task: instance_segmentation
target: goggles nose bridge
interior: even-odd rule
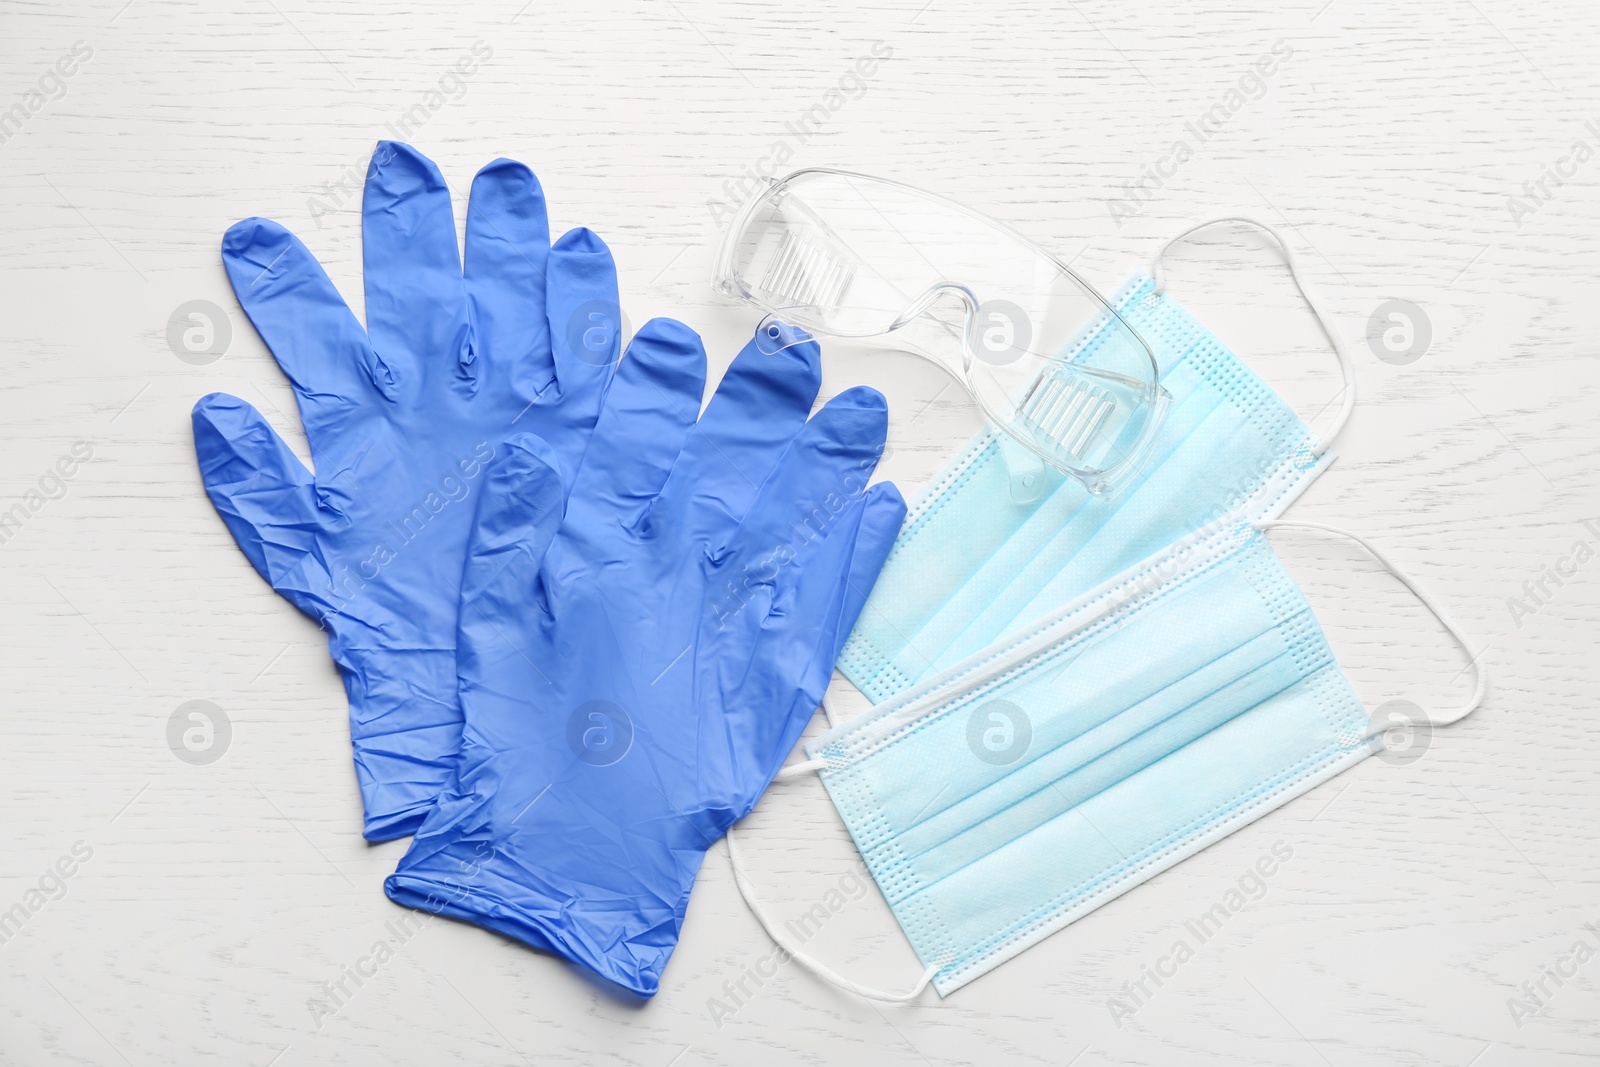
[[[971,346],[968,342],[978,311],[980,302],[970,287],[960,283],[949,281],[940,281],[929,286],[910,301],[897,315],[885,333],[892,334],[906,327],[923,316],[942,298],[948,294],[955,294],[962,304],[964,316],[960,339],[953,344],[929,343],[927,337],[918,346],[924,354],[943,366],[971,391],[972,385],[968,377],[972,362]],[[959,359],[952,359],[950,350],[956,347],[960,349]]]
[[[909,302],[893,321],[886,332],[892,332],[900,329],[922,315],[946,293],[955,293],[964,305],[966,317],[969,323],[977,311],[980,302],[970,288],[962,284],[949,281],[940,281],[929,286]]]

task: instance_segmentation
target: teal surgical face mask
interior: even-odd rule
[[[929,486],[911,509],[895,547],[839,660],[839,670],[875,703],[890,699],[1035,619],[1043,618],[1127,567],[1228,513],[1254,520],[1275,517],[1335,459],[1328,443],[1347,420],[1355,396],[1352,366],[1316,302],[1306,294],[1334,345],[1344,376],[1343,404],[1325,441],[1215,336],[1162,291],[1159,253],[1150,276],[1136,275],[1110,300],[1118,315],[1151,345],[1160,366],[1160,384],[1171,399],[1152,443],[1118,493],[1097,495],[1036,461],[996,430],[981,431]],[[1294,255],[1272,228],[1251,220],[1225,219],[1199,224],[1172,240],[1217,221],[1242,221],[1259,227],[1277,240],[1299,285]]]
[[[811,761],[790,770],[816,770],[926,972],[911,993],[889,994],[858,987],[792,947],[796,960],[848,989],[880,999],[910,999],[929,983],[946,995],[1117,896],[1376,752],[1387,722],[1374,725],[1339,666],[1305,598],[1256,525],[1227,519],[1176,543],[1048,617],[806,745]],[[1410,579],[1368,542],[1348,534],[1401,579],[1472,655],[1460,631]],[[1465,707],[1431,717],[1429,726],[1453,722],[1477,706],[1487,681],[1476,661],[1477,688]],[[752,903],[769,932],[784,944],[783,930]],[[735,871],[748,901],[754,895],[734,853]],[[1263,522],[1342,533],[1330,526]]]

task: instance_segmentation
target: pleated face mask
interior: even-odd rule
[[[840,671],[874,702],[887,700],[1034,620],[1043,618],[1124,569],[1229,513],[1253,520],[1277,516],[1335,457],[1326,444],[1275,392],[1160,288],[1160,253],[1149,276],[1135,275],[1110,302],[1155,351],[1169,403],[1164,422],[1125,488],[1111,495],[1095,495],[1025,455],[992,428],[979,433],[914,502],[900,536],[838,663]],[[1327,441],[1343,426],[1354,403],[1354,377],[1348,357],[1329,329],[1344,376],[1343,403]],[[1299,285],[1293,254],[1270,227],[1247,219],[1261,228],[1278,241]],[[1326,319],[1308,293],[1306,297],[1326,329]]]
[[[945,995],[1140,883],[1379,750],[1379,733],[1338,664],[1305,598],[1256,525],[1227,519],[1170,546],[1060,612],[806,745],[811,762],[792,768],[817,771],[894,914],[927,970],[916,989],[899,995],[858,988],[792,948],[794,958],[848,989],[881,999],[909,999],[929,982]],[[1461,632],[1407,576],[1368,543],[1349,534],[1408,585],[1466,649]],[[1430,718],[1429,726],[1455,721],[1476,707],[1486,683],[1477,663],[1477,689],[1467,706]],[[751,902],[765,926],[782,945],[783,932]],[[1278,521],[1260,525],[1302,526],[1344,534],[1332,527]],[[753,896],[735,853],[740,889]]]

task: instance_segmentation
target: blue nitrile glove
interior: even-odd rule
[[[325,627],[348,694],[354,755],[365,811],[364,836],[377,841],[413,833],[449,778],[462,731],[454,664],[459,588],[477,489],[509,434],[536,431],[566,470],[573,470],[587,443],[616,361],[618,311],[615,268],[606,246],[588,229],[573,229],[551,248],[543,194],[529,168],[504,158],[487,165],[472,182],[462,269],[448,188],[434,164],[407,145],[381,141],[369,169],[362,207],[367,328],[363,330],[309,250],[282,226],[259,217],[238,222],[223,238],[223,259],[237,297],[294,387],[316,473],[308,471],[251,404],[222,393],[204,397],[193,410],[195,442],[206,491],[247,557],[274,589]]]
[[[561,517],[562,456],[534,436],[513,438],[488,473],[463,579],[459,664],[465,725],[458,785],[444,793],[384,888],[396,902],[468,920],[573,960],[641,996],[653,995],[680,932],[689,893],[706,850],[752,807],[797,740],[823,694],[839,652],[899,530],[906,509],[893,484],[867,487],[886,437],[885,401],[870,388],[848,389],[806,421],[819,384],[819,351],[810,341],[768,356],[751,344],[736,358],[698,423],[706,359],[697,336],[681,323],[657,318],[639,331],[622,362]]]

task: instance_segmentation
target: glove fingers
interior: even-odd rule
[[[737,569],[776,556],[788,561],[800,556],[813,541],[826,536],[868,484],[883,447],[887,430],[886,406],[881,393],[859,386],[842,393],[826,405],[800,430],[761,488],[744,519],[716,555],[718,566]]]
[[[853,547],[829,667],[830,672],[868,599],[877,579],[900,532],[907,512],[907,505],[894,483],[880,483],[868,489],[863,514]]]
[[[192,421],[197,457],[206,491],[240,547],[263,578],[304,610],[312,611],[299,597],[304,581],[289,576],[299,573],[302,559],[315,552],[322,522],[312,475],[253,406],[235,397],[215,392],[201,399],[193,408]]]
[[[820,348],[810,341],[767,355],[752,341],[739,353],[723,377],[675,465],[656,506],[665,513],[686,518],[671,525],[682,531],[687,543],[700,544],[720,530],[734,528],[755,499],[760,488],[806,420],[821,383]]]
[[[754,611],[735,624],[746,640],[757,647],[755,678],[759,677],[764,691],[772,692],[771,706],[788,708],[795,692],[804,697],[792,706],[802,728],[826,689],[836,660],[867,599],[904,520],[906,507],[895,485],[882,482],[848,503],[826,534],[800,545],[792,554],[774,558],[771,566],[753,567],[746,574],[769,587],[764,603],[778,610]],[[780,747],[779,758],[792,747],[792,742]]]
[[[566,232],[551,248],[547,263],[545,303],[554,372],[564,406],[574,400],[591,405],[590,411],[598,411],[605,387],[615,370],[621,350],[621,317],[616,268],[609,247],[591,230],[581,227]]]
[[[659,493],[698,416],[704,385],[706,357],[699,336],[683,323],[659,317],[645,324],[633,339],[611,385],[572,491],[572,510],[583,510],[587,521],[631,525]]]
[[[555,377],[545,311],[547,261],[551,252],[544,194],[533,172],[523,164],[502,157],[485,166],[474,179],[469,200],[465,239],[464,276],[473,311],[473,334],[485,374],[492,374],[496,384],[511,381],[520,395],[532,399]]]
[[[449,190],[437,167],[413,148],[397,142],[380,141],[374,153],[365,188],[362,213],[366,311],[370,340],[391,385],[409,381],[407,392],[418,397],[426,390],[420,379],[443,377],[469,392],[473,385],[473,357],[464,284]]]
[[[827,688],[837,657],[897,534],[906,509],[895,486],[881,483],[852,501],[826,535],[804,546],[795,558],[755,576],[770,583],[772,611],[749,610],[743,617],[722,619],[721,640],[754,649],[748,672],[737,681],[740,693],[761,693],[759,704],[767,711],[743,728],[731,727],[731,736],[749,741],[750,749],[739,757],[738,765],[745,770],[740,784],[741,814],[752,805],[799,738]]]
[[[367,405],[381,385],[374,354],[364,331],[317,260],[300,240],[275,221],[250,217],[231,226],[222,240],[222,259],[239,302],[295,389],[307,436],[317,450],[326,432],[345,424],[353,413]]]

